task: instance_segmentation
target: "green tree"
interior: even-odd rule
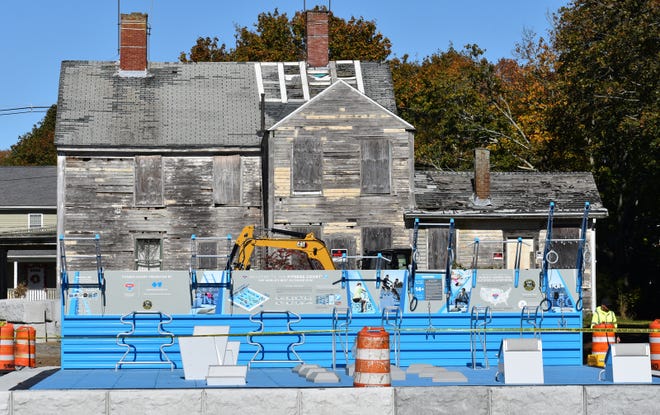
[[[16,144],[12,145],[8,153],[0,161],[4,166],[32,166],[57,165],[57,154],[54,142],[57,106],[53,104],[46,113],[43,120],[33,127],[32,131],[21,136],[18,140]]]
[[[582,155],[575,163],[593,171],[604,202],[609,211],[609,219],[599,222],[599,278],[604,277],[599,287],[619,292],[619,303],[626,302],[627,294],[641,290],[649,307],[635,309],[633,304],[623,304],[622,310],[632,313],[648,311],[647,317],[656,318],[650,312],[657,312],[658,281],[656,277],[660,266],[660,228],[658,224],[660,213],[657,192],[660,139],[659,118],[660,41],[658,27],[660,20],[660,3],[656,0],[576,0],[569,6],[560,10],[555,35],[554,47],[558,55],[558,77],[563,103],[553,114],[553,125],[562,138],[556,142],[556,150]]]
[[[227,61],[234,61],[238,62],[253,61],[275,62],[280,61],[299,61],[305,58],[306,46],[305,31],[306,33],[305,13],[299,11],[291,18],[276,9],[272,12],[261,13],[258,17],[253,29],[236,26],[235,31],[235,47],[228,49],[225,43],[219,44],[219,38],[200,37],[188,53],[180,52],[180,62]],[[351,17],[348,21],[328,13],[329,45],[329,58],[333,60],[352,59],[379,61],[387,59],[391,52],[391,42],[378,31],[374,22],[359,18]]]

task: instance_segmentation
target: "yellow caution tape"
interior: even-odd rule
[[[640,328],[571,328],[567,327],[545,328],[453,328],[415,327],[417,328],[402,328],[395,330],[399,332],[428,334],[477,333],[593,333],[610,333],[614,332],[618,334],[624,333],[643,334],[656,333],[660,335],[660,329]],[[302,335],[326,334],[331,333],[357,335],[359,330],[352,330],[347,332],[346,330],[321,329],[317,330],[279,331],[249,332],[218,334],[182,335],[173,335],[174,338],[189,337],[244,337],[249,336],[258,337],[263,336]],[[166,338],[170,336],[157,333],[153,335],[128,335],[124,337],[120,336],[119,341],[132,339],[149,338]],[[102,338],[106,337],[116,338],[116,335],[107,336],[81,335],[65,336],[70,339],[91,338]],[[65,337],[59,336],[53,336],[49,335],[48,337],[36,337],[36,339],[46,339],[56,341],[60,341]],[[395,331],[393,328],[389,327],[385,327],[386,330]]]

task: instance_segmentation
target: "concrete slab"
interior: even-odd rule
[[[391,380],[396,381],[401,381],[406,379],[406,373],[402,368],[395,366],[391,366],[390,368]]]
[[[315,383],[340,383],[340,378],[336,373],[326,370],[322,371],[310,372],[306,379]]]
[[[432,377],[432,381],[435,382],[455,383],[462,382],[468,382],[467,377],[463,374],[459,372],[449,371],[439,373]]]
[[[306,365],[298,371],[298,374],[302,377],[306,377],[309,372],[313,370],[316,371],[318,371],[318,369],[321,369],[319,365],[314,364],[312,365]]]
[[[416,364],[412,364],[407,368],[406,372],[409,374],[417,374],[421,371],[428,368],[434,367],[435,366],[431,364],[421,363],[414,363]]]
[[[437,367],[433,366],[435,367],[426,368],[421,370],[418,374],[419,378],[431,378],[437,375],[442,373],[447,372],[447,369],[441,367]]]

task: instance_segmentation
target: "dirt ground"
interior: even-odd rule
[[[36,343],[35,358],[36,356],[36,366],[39,367],[57,366],[61,366],[60,346],[60,342],[48,342],[44,343]]]

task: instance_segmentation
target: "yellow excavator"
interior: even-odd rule
[[[285,238],[273,238],[265,236],[255,236],[255,226],[251,225],[243,228],[236,241],[229,256],[226,268],[233,270],[247,270],[251,268],[252,262],[252,256],[256,247],[265,247],[283,250],[295,251],[305,255],[306,257],[305,265],[296,260],[296,269],[312,269],[335,270],[336,268],[331,256],[330,252],[323,241],[315,237],[314,233],[312,232],[306,234],[282,229],[275,229],[271,228],[267,230],[273,233],[277,233],[289,236]]]

